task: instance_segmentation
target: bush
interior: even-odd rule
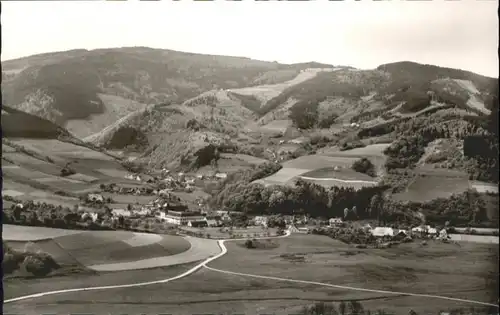
[[[246,248],[250,249],[255,248],[254,244],[252,240],[246,240],[244,245],[245,245]]]
[[[19,269],[19,265],[23,260],[24,258],[22,254],[15,252],[5,250],[3,258],[2,265],[2,266],[4,274],[10,274],[16,270]]]
[[[376,177],[375,167],[372,162],[368,159],[366,158],[362,158],[360,159],[355,161],[352,165],[352,169],[358,172],[366,174],[372,177]]]
[[[55,262],[51,256],[45,253],[39,253],[35,254],[30,254],[25,257],[22,265],[24,269],[28,272],[32,273],[34,276],[38,277],[45,276],[55,269],[59,268],[59,265]]]

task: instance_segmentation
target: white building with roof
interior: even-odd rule
[[[397,233],[393,228],[387,227],[375,227],[375,228],[371,230],[371,234],[376,237],[382,237],[387,236],[392,237],[396,235],[397,235]]]
[[[330,218],[329,221],[329,225],[332,226],[337,226],[342,224],[343,222],[342,218],[337,217],[335,218]]]

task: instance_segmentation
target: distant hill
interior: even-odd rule
[[[261,61],[240,57],[206,55],[140,47],[88,50],[76,50],[38,55],[2,62],[4,80],[2,84],[3,103],[7,105],[53,121],[63,126],[72,120],[85,120],[97,115],[103,115],[116,103],[116,99],[108,100],[105,96],[116,96],[126,100],[132,100],[140,104],[180,103],[201,93],[214,89],[222,89],[244,87],[258,84],[277,83],[292,79],[303,69],[313,66],[329,67],[325,65],[313,63],[290,65]],[[117,120],[127,113],[111,116],[110,120]]]
[[[274,136],[313,137],[323,145],[358,146],[364,143],[397,141],[402,136],[421,135],[426,140],[418,142],[419,153],[392,165],[405,168],[415,164],[438,164],[444,167],[472,170],[478,166],[465,158],[462,150],[464,138],[485,134],[487,122],[498,109],[498,79],[485,77],[471,72],[405,61],[382,65],[373,70],[361,70],[344,66],[334,66],[312,62],[288,65],[239,57],[215,56],[139,47],[91,50],[76,50],[39,55],[3,62],[3,103],[12,109],[31,114],[1,117],[8,133],[19,132],[24,135],[32,130],[16,130],[25,122],[40,117],[44,119],[40,125],[52,135],[67,131],[91,145],[110,149],[140,152],[139,161],[154,165],[170,165],[182,168],[198,167],[214,161],[219,151],[253,154],[260,158],[277,159],[268,149]],[[445,146],[451,153],[444,157],[439,146]],[[311,147],[301,146],[302,154],[314,151]],[[283,128],[272,127],[274,121]],[[351,124],[357,125],[356,130],[349,129]]]

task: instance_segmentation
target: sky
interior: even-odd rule
[[[406,60],[467,70],[498,78],[498,0],[374,1],[370,0],[333,2],[322,0],[303,2],[258,2],[249,0],[240,2],[216,1],[211,2],[175,1],[168,0],[147,2],[129,1],[2,1],[2,49],[1,60],[7,60],[40,53],[82,48],[87,49],[140,46],[210,54],[241,56],[256,59],[289,63],[314,61],[336,65],[347,65],[363,69],[372,69],[381,64]]]

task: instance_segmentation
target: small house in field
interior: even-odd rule
[[[338,218],[330,218],[329,221],[329,225],[332,226],[338,226],[342,224],[343,223],[342,219],[337,217]]]

